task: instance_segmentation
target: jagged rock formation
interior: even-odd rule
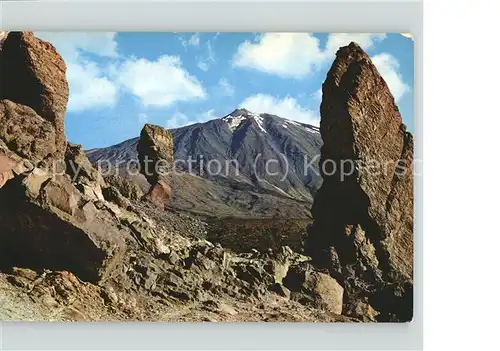
[[[12,150],[19,157],[28,158],[38,165],[43,161],[47,161],[57,152],[56,139],[56,132],[50,123],[42,118],[31,108],[8,100],[0,100],[0,138],[5,146]]]
[[[410,320],[412,313],[413,213],[413,180],[412,175],[413,139],[406,129],[389,88],[367,55],[356,43],[340,49],[323,85],[323,99],[321,105],[321,134],[324,144],[321,150],[321,167],[323,183],[316,197],[312,210],[314,221],[307,242],[307,252],[311,254],[316,264],[327,269],[342,281],[347,291],[346,302],[352,306],[367,297],[376,310],[380,310],[379,320]]]
[[[159,126],[146,124],[141,132],[141,136],[137,145],[138,156],[140,164],[140,168],[141,172],[146,178],[151,185],[149,192],[144,197],[159,206],[167,205],[172,197],[171,177],[169,177],[169,172],[172,170],[174,158],[173,145],[173,138],[169,131]]]
[[[96,285],[84,282],[72,273],[46,271],[42,273],[26,269],[15,268],[6,275],[0,274],[0,290],[2,294],[0,301],[0,320],[20,319],[90,321],[136,320],[141,321],[250,321],[257,322],[290,321],[355,322],[356,320],[336,313],[341,302],[341,290],[331,295],[327,289],[335,281],[326,275],[319,279],[313,273],[304,281],[299,278],[290,286],[298,292],[292,292],[279,282],[287,274],[288,266],[300,265],[304,257],[285,250],[268,254],[250,253],[243,255],[234,255],[216,245],[203,241],[192,241],[178,237],[167,245],[170,252],[156,259],[142,252],[130,252],[123,261],[122,269],[126,272],[105,284]]]
[[[131,200],[136,201],[140,200],[144,194],[140,186],[136,183],[126,178],[121,177],[117,175],[109,175],[105,177],[106,183],[114,187],[118,190],[121,195]]]
[[[51,45],[36,38],[30,33],[10,32],[0,53],[1,67],[12,70],[1,76],[2,95],[0,117],[0,320],[59,320],[236,321],[357,321],[341,315],[344,290],[335,279],[317,270],[309,264],[310,258],[294,252],[288,246],[273,250],[236,253],[203,239],[205,222],[187,215],[166,211],[148,203],[124,197],[116,187],[107,183],[86,157],[80,145],[67,144],[62,128],[67,92],[67,84],[63,72],[64,63]],[[172,141],[167,133],[152,126],[145,128],[138,152],[145,163],[147,154],[154,162],[161,160],[173,161]],[[154,186],[165,180],[161,173],[145,173]],[[159,194],[162,203],[169,197]],[[11,77],[24,77],[15,83]],[[27,85],[23,94],[22,83]]]
[[[63,126],[68,93],[64,62],[51,44],[41,41],[30,32],[10,32],[0,52],[2,99],[0,103],[0,162],[2,166],[2,175],[0,195],[0,266],[5,267],[16,265],[24,267],[71,270],[87,281],[98,281],[108,276],[115,268],[126,247],[126,241],[135,242],[127,226],[135,226],[144,221],[138,216],[121,210],[113,204],[103,200],[102,187],[106,185],[101,176],[92,166],[80,146],[67,145]]]
[[[43,119],[49,122],[54,126],[56,134],[55,144],[56,148],[54,155],[64,155],[66,143],[64,131],[64,119],[69,91],[67,81],[65,77],[66,71],[66,64],[50,43],[37,39],[32,32],[10,32],[3,44],[0,54],[0,74],[2,81],[0,85],[0,98],[12,101],[18,104],[30,107]]]

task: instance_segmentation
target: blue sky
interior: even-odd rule
[[[386,81],[396,99],[408,129],[413,130],[413,40],[407,35],[403,34],[233,33],[147,33],[61,32],[57,33],[36,33],[40,37],[54,44],[67,63],[67,73],[70,89],[70,97],[66,118],[66,135],[71,142],[82,144],[86,149],[111,145],[138,136],[145,122],[172,128],[221,117],[242,106],[256,113],[271,113],[286,118],[317,125],[319,121],[320,87],[339,47],[355,41],[368,53]]]

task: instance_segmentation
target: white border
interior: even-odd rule
[[[422,159],[422,7],[421,1],[303,1],[215,1],[102,1],[67,1],[20,1],[0,3],[0,30],[66,30],[161,31],[241,31],[374,32],[408,32],[413,34],[415,43],[414,127],[415,131],[415,158]],[[423,309],[422,304],[422,180],[419,176],[415,181],[415,312],[413,322],[405,324],[357,324],[263,323],[205,324],[186,323],[3,323],[3,345],[5,349],[42,350],[103,349],[122,350],[193,349],[212,350],[259,349],[296,350],[300,349],[361,350],[418,350],[422,348]]]

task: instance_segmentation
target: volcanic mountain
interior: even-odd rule
[[[221,216],[308,217],[310,208],[314,195],[322,183],[318,168],[319,153],[322,143],[318,127],[269,114],[259,114],[243,109],[237,109],[224,117],[170,130],[174,139],[175,164],[178,171],[174,176],[173,183],[174,196],[171,207],[206,214]],[[110,147],[88,150],[87,154],[91,162],[103,170],[105,164],[118,171],[121,176],[133,179],[145,189],[149,186],[143,176],[127,170],[127,166],[137,161],[137,144],[140,138],[134,138]]]

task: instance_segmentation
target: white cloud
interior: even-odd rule
[[[348,45],[352,41],[357,42],[363,49],[368,50],[372,48],[374,44],[386,38],[384,34],[349,34],[345,33],[329,34],[325,49],[321,48],[320,41],[316,36],[306,33],[268,33],[257,36],[256,42],[247,41],[243,42],[238,48],[232,62],[234,67],[246,68],[253,69],[282,77],[293,78],[302,78],[307,76],[312,73],[316,69],[327,62],[332,62],[336,52],[340,46]]]
[[[206,98],[206,93],[200,82],[183,68],[179,57],[169,56],[160,56],[156,61],[150,61],[144,58],[138,59],[132,58],[127,60],[118,68],[116,80],[132,93],[138,97],[144,105],[149,106],[164,107],[169,106],[178,101],[187,101]]]
[[[287,97],[283,99],[278,99],[272,96],[265,94],[256,94],[246,98],[240,105],[241,108],[245,108],[256,113],[267,113],[279,116],[287,119],[291,119],[296,121],[313,125],[319,125],[319,117],[317,114],[310,110],[301,106],[293,97]]]
[[[222,96],[234,96],[235,92],[235,87],[225,78],[221,78],[219,81],[219,82],[218,90]]]
[[[358,43],[363,50],[367,51],[373,48],[375,44],[382,41],[386,38],[385,34],[356,33],[355,33],[335,33],[329,35],[326,46],[325,54],[325,58],[330,64],[333,60],[337,51],[340,47],[348,45],[352,42]]]
[[[138,116],[138,120],[140,124],[144,124],[148,122],[148,115],[144,114],[145,113],[140,113]]]
[[[118,45],[116,41],[116,32],[35,32],[36,36],[43,40],[48,41],[54,45],[59,53],[63,56],[65,60],[73,60],[78,56],[80,51],[90,53],[104,57],[118,57]]]
[[[206,42],[207,57],[207,61],[213,63],[214,63],[217,61],[217,57],[211,41],[210,40]]]
[[[409,86],[403,81],[403,77],[399,71],[399,64],[397,60],[391,55],[387,53],[382,53],[372,57],[372,61],[381,75],[383,77],[387,84],[397,103],[403,95],[411,90]]]
[[[307,33],[268,33],[261,35],[257,43],[246,41],[239,45],[236,53],[233,58],[233,66],[237,67],[248,68],[284,77],[288,77],[299,78],[304,77],[311,73],[315,66],[323,60],[319,39]]]
[[[184,39],[184,37],[180,37],[181,44],[185,47],[183,48],[194,47],[198,47],[200,43],[200,34],[198,33],[196,33],[192,35],[187,39]]]
[[[63,56],[67,66],[67,76],[70,95],[67,109],[70,111],[81,111],[91,109],[113,106],[118,98],[118,85],[106,76],[106,72],[95,63],[82,56],[82,53],[89,53],[103,57],[114,58],[118,56],[117,49],[117,44],[115,40],[116,33],[95,32],[88,32],[84,33],[78,32],[36,32],[36,36],[53,44],[58,52]]]
[[[168,106],[177,101],[186,101],[205,97],[205,91],[197,79],[184,70],[178,57],[163,56],[154,61],[143,59],[129,58],[120,63],[115,33],[88,32],[84,33],[76,32],[38,32],[37,36],[52,43],[65,60],[68,68],[67,75],[70,91],[68,111],[79,111],[116,105],[120,86],[137,96],[145,106]],[[199,45],[199,34],[194,34],[187,41],[188,45],[194,46]],[[98,64],[88,57],[88,53],[109,59]]]
[[[300,79],[309,75],[318,67],[325,64],[331,64],[338,49],[352,42],[357,42],[366,52],[386,38],[386,34],[352,33],[337,33],[329,35],[324,49],[320,47],[319,39],[312,34],[302,33],[267,33],[258,35],[254,41],[246,41],[239,46],[233,58],[233,66],[253,69],[283,77]],[[373,56],[372,60],[387,83],[397,101],[410,90],[399,71],[399,62],[387,52]],[[312,96],[317,100],[321,100],[321,89]]]
[[[165,128],[169,129],[176,128],[186,125],[189,123],[189,118],[184,114],[180,112],[176,112],[171,116],[169,117],[165,123]]]
[[[190,118],[185,114],[178,111],[169,116],[165,123],[165,127],[169,129],[176,128],[196,123],[201,123],[218,118],[215,113],[215,109],[211,109],[200,113],[194,116],[194,118]]]
[[[197,67],[201,70],[205,72],[209,70],[210,66],[216,62],[217,62],[217,57],[212,43],[218,36],[219,35],[215,35],[212,39],[213,40],[208,40],[205,45],[205,53],[201,56],[196,57],[197,63]]]
[[[70,93],[67,110],[73,112],[89,109],[113,106],[116,102],[118,95],[118,89],[116,84],[103,75],[102,71],[98,68],[96,64],[92,62],[78,62],[80,63],[67,62],[67,77],[69,85]]]
[[[191,46],[199,46],[200,42],[200,37],[199,33],[195,33],[197,34],[194,34],[189,38],[188,43]]]
[[[209,64],[204,61],[198,61],[197,63],[197,67],[201,70],[205,72],[208,71],[210,67]]]
[[[197,116],[197,122],[204,122],[210,120],[217,119],[218,117],[216,116],[215,111],[214,109],[211,109],[204,112]]]
[[[322,100],[322,88],[319,89],[312,94],[313,99],[320,101]]]

